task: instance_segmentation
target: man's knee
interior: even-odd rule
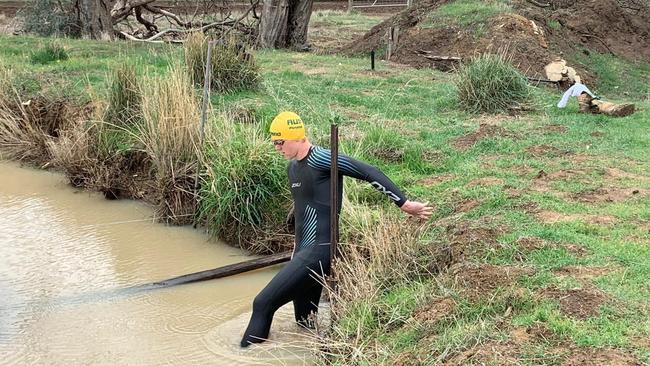
[[[253,302],[253,312],[266,312],[270,310],[271,306],[271,298],[268,296],[263,295],[265,294],[258,294],[255,298]]]

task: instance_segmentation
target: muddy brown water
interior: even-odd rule
[[[149,291],[131,292],[123,288],[250,259],[243,251],[211,241],[198,230],[166,226],[151,222],[152,209],[139,203],[128,201],[106,201],[98,195],[72,189],[61,175],[20,167],[15,164],[0,161],[0,364],[7,365],[303,365],[312,363],[308,354],[299,344],[305,336],[292,320],[292,308],[290,304],[279,310],[274,320],[269,342],[243,351],[237,345],[249,318],[252,299],[278,270],[279,266],[222,279]]]

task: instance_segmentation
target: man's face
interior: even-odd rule
[[[274,140],[273,142],[275,149],[283,155],[287,160],[291,160],[296,158],[299,152],[299,148],[302,141],[292,140]]]

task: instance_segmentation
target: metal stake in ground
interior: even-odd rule
[[[199,133],[200,140],[199,141],[199,148],[202,150],[205,132],[204,132],[206,120],[207,108],[210,96],[210,92],[212,72],[212,65],[211,58],[213,45],[213,41],[209,41],[208,44],[207,54],[204,77],[204,82],[202,106]],[[197,154],[197,162],[195,178],[194,191],[195,203],[198,203],[197,193],[198,187],[200,164],[200,158]],[[195,222],[193,227],[196,227],[197,222]]]
[[[338,188],[338,126],[334,122],[331,126],[331,141],[330,145],[331,149],[331,183],[330,187],[331,199],[331,214],[330,251],[330,278],[329,280],[331,289],[336,293],[337,285],[334,270],[334,266],[337,253],[337,247],[339,230],[338,226],[339,222],[338,197],[339,195]],[[333,297],[329,300],[333,303]]]

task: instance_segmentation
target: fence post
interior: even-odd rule
[[[348,0],[348,7],[347,11],[350,12],[352,11],[353,5],[353,0]]]
[[[210,91],[212,75],[212,51],[214,43],[210,40],[208,40],[208,46],[206,58],[204,77],[204,81],[203,96],[199,129],[199,149],[202,149],[205,134],[206,114],[210,97]],[[197,204],[198,202],[198,192],[200,164],[201,163],[199,154],[197,154],[197,162],[194,186],[194,199]],[[198,223],[196,220],[194,225],[195,229]]]

